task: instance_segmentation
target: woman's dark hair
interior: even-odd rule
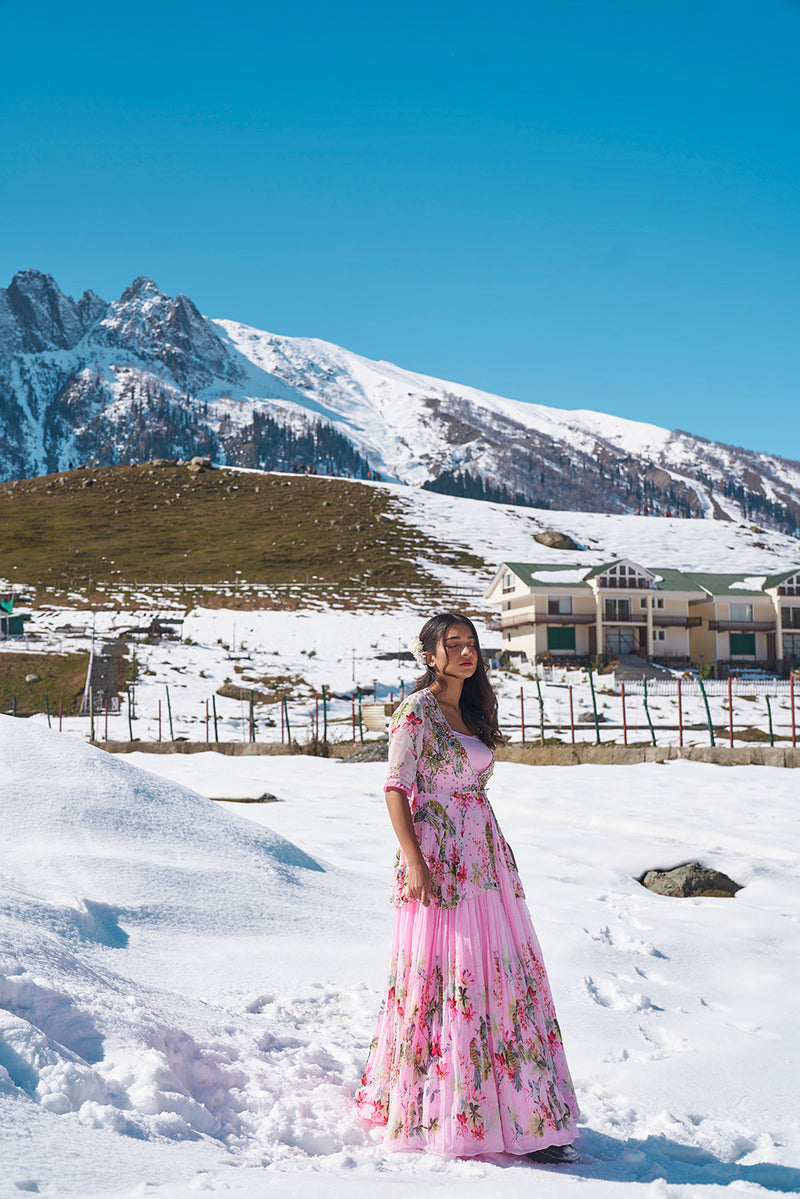
[[[478,660],[476,670],[472,676],[464,680],[459,705],[465,726],[491,749],[505,741],[497,722],[497,699],[488,679],[477,632],[473,623],[468,617],[460,613],[446,612],[434,616],[427,621],[421,630],[419,635],[424,654],[433,654],[452,626],[462,624],[467,626],[475,640]],[[438,678],[436,671],[428,665],[424,674],[416,681],[411,693],[430,687]]]

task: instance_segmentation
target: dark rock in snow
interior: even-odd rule
[[[674,897],[732,897],[743,887],[723,873],[703,866],[698,861],[686,863],[666,871],[654,870],[647,871],[639,880],[644,887],[658,894]]]
[[[534,540],[550,548],[562,550],[579,550],[583,548],[568,535],[552,529],[548,529],[534,535]]]

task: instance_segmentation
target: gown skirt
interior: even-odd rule
[[[516,896],[511,876],[498,863],[497,887],[448,908],[408,901],[397,906],[389,981],[356,1104],[363,1119],[382,1127],[385,1147],[394,1150],[426,1150],[446,1157],[505,1152],[520,1154],[575,1140],[578,1109],[538,940],[524,899]]]

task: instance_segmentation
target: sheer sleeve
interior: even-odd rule
[[[417,772],[417,763],[421,752],[423,732],[422,706],[418,696],[412,696],[394,712],[391,725],[387,777],[384,790],[391,788],[400,790],[410,797],[412,793]]]

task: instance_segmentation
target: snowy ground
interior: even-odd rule
[[[800,1191],[800,1133],[796,1095],[800,961],[800,860],[795,772],[695,764],[554,768],[499,764],[491,793],[500,820],[515,851],[547,960],[582,1108],[581,1165],[555,1170],[497,1157],[461,1163],[382,1151],[353,1115],[351,1099],[367,1051],[388,959],[391,913],[387,900],[393,841],[380,794],[383,768],[316,758],[112,757],[33,722],[0,717],[0,921],[0,1195],[182,1199],[204,1192],[234,1197],[409,1194],[412,1186],[440,1196],[638,1196],[656,1199]],[[670,900],[644,891],[634,879],[646,868],[669,866],[695,856],[745,885],[735,900]],[[266,790],[283,801],[264,805],[211,804],[203,795],[260,794]]]
[[[139,664],[131,721],[125,696],[119,713],[108,716],[108,739],[116,741],[159,739],[159,703],[162,740],[171,740],[168,712],[171,708],[173,736],[195,741],[214,740],[213,703],[218,713],[218,740],[249,740],[249,705],[214,695],[218,687],[228,681],[259,690],[287,691],[292,737],[303,743],[311,737],[316,716],[316,699],[325,685],[331,698],[329,733],[331,740],[348,740],[352,735],[350,699],[342,698],[359,685],[370,697],[376,686],[379,699],[397,698],[419,673],[412,663],[382,659],[378,655],[405,650],[408,639],[420,629],[421,617],[411,609],[392,613],[335,610],[259,611],[196,608],[186,613],[182,642],[130,646]],[[39,635],[27,648],[55,652],[90,651],[93,619],[99,648],[121,630],[146,623],[166,609],[151,608],[134,611],[90,613],[72,608],[38,612],[32,626]],[[560,732],[548,727],[546,734],[570,741],[570,682],[575,720],[585,726],[576,730],[576,739],[595,742],[590,685],[585,672],[569,672],[562,683],[542,683],[545,724],[560,726]],[[527,740],[539,737],[539,707],[536,687],[529,674],[497,671],[491,677],[499,697],[501,723],[513,741],[521,737],[520,689],[523,693]],[[678,697],[654,695],[648,701],[659,745],[678,744]],[[622,730],[602,730],[602,721],[618,727],[622,720],[622,698],[611,693],[613,679],[595,675],[602,740],[622,742]],[[703,698],[686,687],[683,696],[684,745],[709,745]],[[768,729],[767,699],[761,694],[734,697],[734,728]],[[630,743],[651,741],[642,697],[629,694],[625,703]],[[280,706],[256,704],[256,740],[281,741]],[[774,733],[787,739],[792,733],[789,693],[770,698]],[[711,721],[718,727],[728,727],[727,694],[710,695]],[[64,730],[88,739],[90,722],[85,718],[64,718]],[[101,714],[95,722],[95,738],[106,739],[106,720]],[[0,652],[12,653],[26,649],[24,642],[5,644]],[[496,635],[479,626],[482,643],[491,645]],[[800,688],[796,697],[795,728],[800,731]],[[286,679],[285,683],[268,684],[264,679]],[[44,714],[34,719],[46,725]]]

